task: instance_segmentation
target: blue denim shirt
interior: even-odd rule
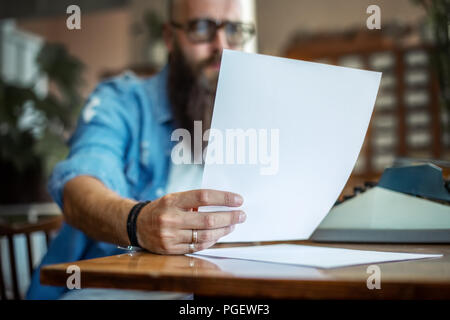
[[[168,67],[155,76],[144,80],[128,74],[102,82],[90,96],[80,116],[77,128],[69,142],[70,148],[69,156],[55,167],[49,182],[49,190],[53,198],[59,206],[63,207],[63,189],[66,182],[79,175],[87,175],[95,177],[100,180],[109,188],[122,196],[139,200],[150,200],[164,196],[170,165],[170,156],[173,143],[170,138],[173,129],[171,112],[167,94],[167,83]],[[64,287],[42,286],[39,281],[39,273],[42,265],[75,261],[123,253],[116,245],[93,240],[77,229],[64,223],[59,233],[51,243],[43,260],[33,275],[26,299],[57,299],[68,289]]]

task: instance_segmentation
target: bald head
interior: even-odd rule
[[[204,17],[213,18],[210,13],[215,12],[218,16],[225,12],[229,14],[235,22],[241,19],[241,0],[168,0],[168,21],[178,21],[188,19],[206,18]]]

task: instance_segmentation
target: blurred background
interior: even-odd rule
[[[93,1],[53,0],[17,0],[0,2],[0,175],[2,179],[0,194],[0,228],[2,255],[2,297],[21,297],[28,284],[28,275],[45,251],[45,244],[61,221],[41,218],[47,216],[58,217],[59,211],[52,203],[46,191],[46,180],[56,162],[64,158],[68,151],[65,143],[73,129],[79,112],[87,96],[102,79],[130,70],[143,77],[152,75],[164,66],[167,56],[162,39],[162,24],[166,16],[166,0],[99,0]],[[246,46],[246,51],[384,72],[374,112],[364,145],[350,180],[342,194],[352,192],[354,187],[366,181],[376,181],[385,168],[400,163],[431,161],[447,170],[450,159],[450,60],[449,32],[450,0],[444,0],[242,0],[245,19],[257,25],[257,38]],[[67,8],[74,4],[81,8],[81,30],[66,28]],[[366,11],[370,5],[377,5],[381,11],[381,28],[370,30],[365,23],[371,14]],[[31,232],[39,229],[45,233],[30,236]]]

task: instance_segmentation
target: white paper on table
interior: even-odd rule
[[[388,262],[442,257],[442,254],[422,254],[391,252],[371,251],[348,249],[311,246],[288,244],[280,244],[276,245],[272,245],[241,247],[210,249],[199,251],[191,256],[203,256],[240,259],[274,263],[289,264],[321,268],[334,268],[347,266]]]
[[[270,167],[259,163],[263,157],[258,157],[258,164],[249,164],[248,157],[245,164],[209,164],[208,160],[214,152],[208,147],[201,188],[208,188],[236,192],[244,197],[243,209],[247,215],[246,223],[237,226],[235,231],[219,240],[225,242],[307,239],[329,211],[343,188],[354,166],[363,142],[373,109],[381,77],[381,73],[228,50],[224,50],[218,84],[211,128],[220,130],[225,138],[226,129],[266,129],[270,156],[271,129],[279,129],[279,158],[278,171],[273,175],[261,175],[261,169]],[[227,208],[201,207],[199,211],[227,210]],[[244,146],[249,150],[249,143]],[[265,140],[259,138],[258,143]]]

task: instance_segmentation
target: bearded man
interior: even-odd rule
[[[81,260],[123,253],[122,247],[140,247],[151,252],[161,254],[185,254],[208,248],[234,230],[234,225],[245,221],[245,213],[239,210],[209,213],[195,212],[196,207],[213,205],[218,206],[239,207],[243,202],[241,195],[217,190],[197,189],[202,167],[197,165],[176,166],[171,163],[171,133],[179,127],[192,131],[194,121],[202,121],[205,130],[210,124],[221,58],[223,49],[239,49],[254,35],[254,25],[242,23],[240,0],[171,0],[169,4],[169,21],[165,24],[164,35],[169,54],[169,63],[158,75],[147,79],[139,79],[129,74],[101,83],[91,95],[80,117],[77,128],[70,141],[70,155],[56,166],[49,183],[50,194],[63,211],[65,222],[57,237],[53,240],[41,265]],[[39,267],[33,276],[27,299],[56,299],[67,293],[68,289],[39,285]],[[100,299],[105,296],[97,294],[94,298]]]

